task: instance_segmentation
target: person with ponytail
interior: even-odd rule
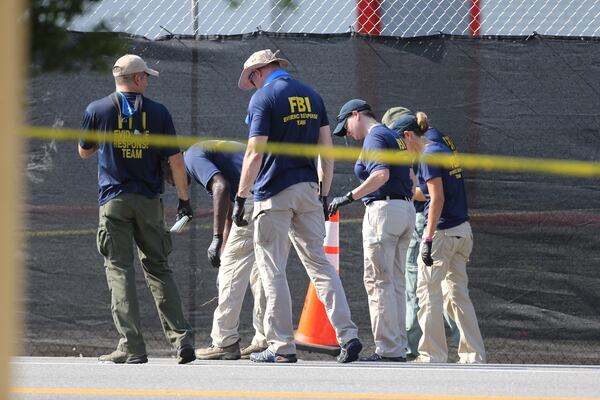
[[[425,202],[414,199],[413,203],[416,213],[415,226],[406,256],[405,276],[406,280],[406,318],[407,344],[407,359],[414,359],[419,356],[418,346],[422,333],[418,320],[418,300],[416,296],[418,268],[417,262],[424,229],[424,210]],[[429,140],[447,145],[456,153],[456,147],[453,141],[449,136],[430,126],[427,115],[420,111],[415,113],[419,128]],[[442,286],[444,301],[444,315],[445,321],[450,331],[450,344],[455,347],[459,345],[460,333],[452,317],[453,313],[448,294],[448,286],[443,279]],[[412,112],[406,107],[393,107],[388,109],[382,118],[382,123],[401,134],[397,129],[403,127],[395,124],[401,116]],[[414,163],[412,168],[416,177],[418,170],[418,163]]]
[[[460,332],[460,340],[458,348],[459,363],[486,363],[486,355],[474,308],[469,296],[466,266],[473,247],[473,237],[469,219],[466,194],[462,167],[456,162],[454,150],[447,145],[430,139],[428,125],[422,114],[419,121],[416,115],[410,113],[399,117],[395,124],[395,130],[401,133],[409,150],[421,156],[417,177],[418,190],[414,197],[425,200],[425,227],[418,260],[417,295],[419,304],[418,319],[423,334],[419,343],[417,362],[430,363],[445,363],[448,359],[448,353],[443,318],[444,300],[442,284],[446,280],[448,292],[448,299],[454,319]],[[450,161],[442,167],[430,162],[435,157]]]

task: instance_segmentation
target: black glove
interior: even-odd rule
[[[426,239],[423,243],[421,252],[421,256],[422,260],[426,266],[432,266],[433,264],[433,259],[431,255],[432,249],[432,241],[428,241]]]
[[[324,213],[325,221],[328,221],[329,219],[328,200],[328,196],[319,196],[319,199],[322,204]]]
[[[220,262],[221,248],[223,241],[223,234],[214,234],[213,239],[207,251],[208,258],[211,264],[215,268],[220,268]]]
[[[238,227],[246,226],[248,225],[248,221],[244,219],[244,211],[245,213],[244,206],[247,198],[236,196],[235,198],[233,211],[232,215],[233,221]]]
[[[176,220],[178,220],[185,216],[186,216],[191,219],[193,216],[193,212],[192,207],[189,200],[185,200],[179,199],[178,203]]]
[[[337,212],[338,208],[349,204],[353,202],[354,200],[352,197],[352,192],[348,192],[345,196],[335,197],[329,205],[328,209],[330,217],[331,216],[333,215]]]

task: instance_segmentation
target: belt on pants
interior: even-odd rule
[[[383,196],[381,197],[373,198],[365,201],[364,204],[366,206],[370,204],[375,201],[390,200],[404,200],[409,201],[413,200],[410,197],[406,196]]]

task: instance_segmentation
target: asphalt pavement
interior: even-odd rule
[[[177,365],[173,358],[150,358],[149,363],[142,365],[99,364],[95,358],[21,357],[12,360],[11,364],[13,372],[12,391],[14,399],[100,399],[220,399],[255,398],[284,399],[346,399],[489,400],[512,399],[526,400],[553,399],[600,399],[600,366],[504,365],[417,364],[413,363],[374,363],[358,362],[342,365],[329,361],[302,361],[288,365],[256,364],[246,360],[232,361],[198,361],[185,365]]]

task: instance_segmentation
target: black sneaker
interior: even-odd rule
[[[364,357],[360,357],[359,361],[376,362],[406,362],[406,358],[404,357],[390,357],[382,356],[376,353],[373,353],[372,355]]]
[[[177,351],[177,363],[180,364],[186,364],[195,360],[196,359],[194,347],[190,345],[188,344],[189,345],[184,345],[180,347]]]
[[[343,344],[342,344],[340,353],[337,358],[337,363],[347,363],[352,362],[357,360],[359,354],[362,349],[362,344],[358,338],[355,338],[350,340]]]
[[[116,350],[109,354],[100,356],[98,360],[100,363],[123,364],[140,364],[147,363],[148,359],[146,354],[134,355],[120,350]]]
[[[250,354],[250,360],[254,362],[267,363],[297,363],[297,358],[296,354],[277,354],[268,349],[265,350],[258,353],[254,353]]]

